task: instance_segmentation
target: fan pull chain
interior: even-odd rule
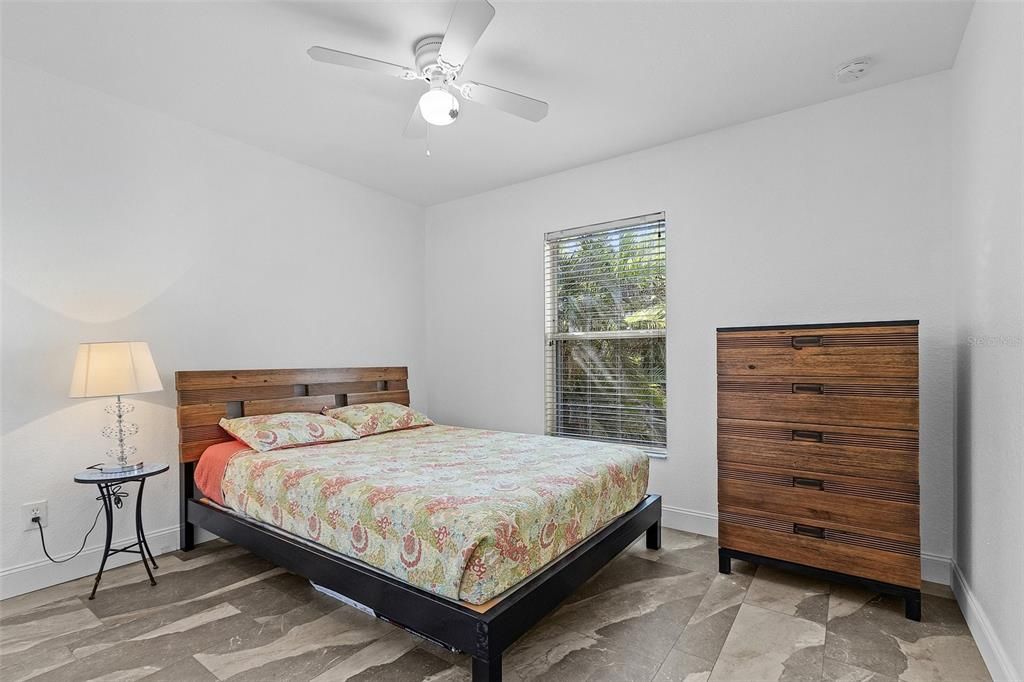
[[[431,154],[430,149],[430,124],[426,124],[426,158],[430,158]]]

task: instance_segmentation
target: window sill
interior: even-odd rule
[[[575,436],[571,436],[545,431],[544,435],[572,440],[579,440],[588,442],[603,443],[614,445],[622,445],[626,443],[610,440],[605,440],[594,438],[584,438]],[[667,448],[645,447],[641,445],[632,445],[646,453],[650,459],[667,459]]]

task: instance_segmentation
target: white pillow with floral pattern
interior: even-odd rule
[[[279,449],[314,444],[359,439],[358,434],[346,423],[321,414],[296,412],[261,415],[230,419],[222,418],[219,423],[224,430],[253,449],[262,452]]]
[[[390,402],[359,404],[336,408],[324,408],[323,414],[343,422],[352,428],[360,437],[393,431],[429,426],[435,424],[429,418],[407,406]]]

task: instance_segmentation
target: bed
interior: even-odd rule
[[[651,549],[660,548],[661,497],[646,494],[647,462],[632,448],[536,436],[437,425],[365,437],[359,440],[259,453],[237,445],[218,425],[220,418],[284,412],[318,412],[323,406],[381,402],[409,403],[406,367],[177,372],[181,470],[181,548],[192,549],[195,527],[202,527],[276,563],[414,633],[472,657],[473,680],[501,680],[501,653],[641,534]],[[195,486],[197,462],[203,489]]]

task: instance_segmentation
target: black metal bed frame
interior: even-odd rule
[[[500,682],[503,651],[645,532],[647,548],[661,549],[661,496],[649,493],[639,504],[508,593],[484,613],[420,589],[315,545],[308,544],[203,502],[195,497],[194,462],[181,463],[181,550],[193,549],[195,527],[202,527],[274,563],[372,609],[381,618],[445,646],[472,656],[472,682]]]

